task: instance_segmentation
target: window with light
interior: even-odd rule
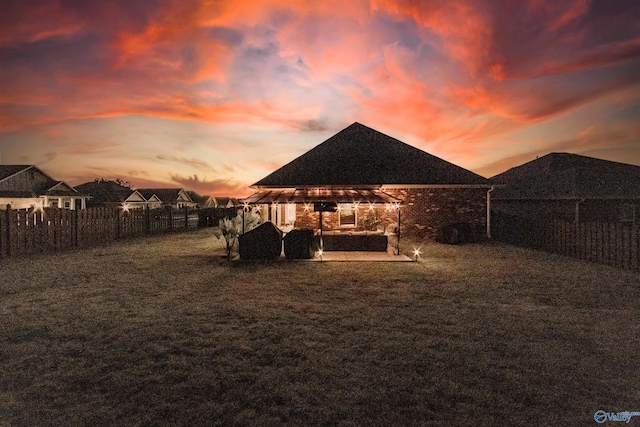
[[[356,217],[357,213],[355,208],[354,208],[353,204],[339,204],[339,212],[340,226],[345,227],[356,227]]]

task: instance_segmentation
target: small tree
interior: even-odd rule
[[[224,218],[219,221],[219,228],[213,232],[219,239],[224,238],[226,242],[226,247],[227,259],[231,260],[231,254],[238,241],[238,236],[243,233],[243,210],[238,210],[237,215],[232,218]],[[262,219],[257,208],[254,208],[244,213],[244,232],[250,231],[262,223]]]

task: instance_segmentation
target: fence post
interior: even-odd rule
[[[173,229],[173,211],[171,206],[167,206],[167,210],[169,218],[168,225],[168,230],[170,233]]]
[[[6,255],[7,257],[11,256],[11,243],[10,236],[11,232],[10,231],[11,225],[10,221],[11,213],[11,205],[7,203],[5,212],[6,228],[5,242],[6,248]]]
[[[74,221],[73,228],[73,241],[72,243],[73,247],[77,248],[78,246],[78,209],[74,209],[74,213],[73,220]]]
[[[185,203],[184,209],[185,225],[185,230],[188,230],[188,207]]]
[[[116,216],[115,214],[116,220],[116,240],[119,240],[121,235],[121,210],[120,208],[116,208]]]
[[[150,234],[150,209],[148,203],[145,207],[145,234]]]

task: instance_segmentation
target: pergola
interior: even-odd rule
[[[379,189],[364,189],[324,188],[285,188],[281,189],[262,189],[248,197],[240,200],[246,205],[255,204],[291,203],[296,204],[308,204],[318,202],[353,203],[361,203],[384,204],[399,205],[402,201]]]
[[[239,200],[244,204],[243,215],[243,231],[244,229],[244,213],[250,205],[263,204],[275,205],[282,204],[303,204],[307,207],[324,202],[340,204],[351,203],[355,205],[366,204],[370,206],[383,204],[390,210],[397,210],[398,216],[398,244],[397,253],[400,254],[400,206],[403,201],[377,188],[313,188],[302,188],[260,189],[250,196]],[[322,243],[322,210],[319,210],[319,220],[320,240]]]

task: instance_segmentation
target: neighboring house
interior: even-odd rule
[[[487,222],[488,192],[492,186],[487,179],[356,122],[251,186],[258,192],[242,200],[245,204],[260,205],[263,216],[282,227],[287,226],[318,229],[320,211],[327,209],[335,212],[323,212],[323,226],[325,230],[352,230],[377,226],[384,229],[401,220],[402,233],[434,237],[441,228],[452,223],[465,222],[484,232]]]
[[[65,183],[54,179],[35,166],[31,165],[0,165],[0,206],[11,205],[11,209],[28,209],[34,207],[50,207],[68,209],[85,209],[87,196]]]
[[[241,204],[237,199],[229,197],[217,196],[213,198],[215,202],[215,207],[220,208],[232,208],[238,206],[242,205]]]
[[[492,193],[492,207],[494,211],[523,217],[538,218],[561,219],[574,222],[597,221],[637,223],[640,210],[640,166],[608,161],[570,153],[551,153],[495,176],[490,179],[492,183],[505,185]]]
[[[191,199],[196,205],[197,208],[215,208],[215,198],[209,195],[205,195],[203,196],[194,191],[186,191]]]
[[[197,203],[193,201],[188,192],[181,188],[146,188],[144,189],[137,189],[138,193],[146,200],[150,202],[153,200],[159,200],[162,204],[156,207],[164,206],[171,206],[174,208],[195,207]]]
[[[205,195],[203,197],[194,191],[187,191],[187,192],[192,200],[198,208],[231,208],[236,206],[240,206],[239,200],[229,197],[225,197]]]

